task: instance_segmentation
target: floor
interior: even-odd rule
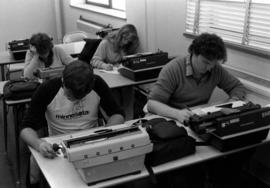
[[[12,123],[13,118],[12,113],[9,113],[8,120],[8,150],[9,151],[5,152],[4,142],[4,138],[2,118],[2,114],[0,116],[0,123],[1,121],[0,128],[0,178],[0,188],[19,188],[19,187],[15,182],[15,173],[14,169],[16,169],[15,165],[14,167],[15,161],[15,149],[14,140],[10,138],[14,138],[14,135],[12,131],[13,124]],[[26,146],[21,142],[20,142],[21,170],[21,184],[20,188],[25,188],[25,180],[27,165],[27,161],[29,154],[29,152]],[[2,113],[2,102],[0,102],[0,112]],[[12,112],[11,109],[9,109],[9,112]]]

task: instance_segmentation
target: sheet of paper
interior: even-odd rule
[[[222,103],[224,104],[215,105],[203,108],[197,108],[192,110],[192,112],[198,115],[204,115],[208,113],[211,113],[216,112],[221,110],[224,105],[225,108],[227,104],[228,105],[231,104],[231,108],[236,108],[244,105],[247,102],[241,101],[232,101],[234,102]]]
[[[113,67],[113,70],[109,70],[109,71],[101,69],[98,71],[112,74],[119,74],[118,69],[118,67]]]

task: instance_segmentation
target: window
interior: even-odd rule
[[[76,8],[93,12],[110,16],[121,19],[126,19],[126,0],[70,0],[70,6]]]
[[[223,38],[227,42],[257,49],[265,51],[270,52],[270,0],[187,0],[186,27],[185,29],[187,33],[196,35],[204,32],[215,33]]]
[[[126,8],[125,1],[126,0],[86,0],[86,3],[95,5],[108,8],[113,9],[122,10],[120,11],[125,11],[125,6]]]

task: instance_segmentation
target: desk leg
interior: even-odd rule
[[[20,173],[21,168],[20,167],[20,147],[19,140],[20,142],[19,135],[19,126],[18,113],[18,109],[20,105],[15,105],[13,106],[14,120],[15,141],[16,153],[16,163],[17,167],[16,180],[16,187],[19,188],[20,188],[20,181],[21,183],[20,178],[21,178]]]
[[[3,115],[4,132],[4,136],[5,148],[5,154],[7,151],[7,106],[4,99],[2,97],[2,103],[3,111],[2,115]]]
[[[1,73],[1,77],[2,81],[5,81],[5,73],[4,69],[5,65],[0,65]]]

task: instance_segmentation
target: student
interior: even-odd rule
[[[97,49],[91,61],[92,66],[95,68],[103,69],[108,70],[112,70],[114,65],[119,63],[123,56],[137,53],[139,45],[139,40],[138,36],[137,31],[134,25],[130,24],[127,24],[123,26],[117,31],[109,33],[107,37],[106,36],[104,40],[102,40]]]
[[[67,55],[61,47],[55,46],[53,45],[52,40],[47,34],[43,33],[36,33],[38,34],[33,34],[31,38],[30,39],[30,49],[27,51],[25,59],[24,72],[24,77],[30,78],[34,78],[36,77],[32,74],[39,68],[50,67],[57,67],[61,66],[66,65],[72,61],[73,59],[71,56]]]
[[[153,87],[148,100],[148,111],[159,115],[168,117],[182,122],[190,117],[193,113],[187,108],[189,107],[202,104],[207,103],[210,98],[215,87],[218,87],[224,90],[233,100],[244,99],[246,93],[243,84],[236,78],[224,69],[220,64],[225,62],[227,58],[225,45],[222,39],[215,34],[203,33],[194,39],[188,50],[189,54],[185,57],[179,57],[174,59],[163,68],[159,76],[157,81]]]
[[[215,87],[218,87],[224,90],[229,96],[231,100],[244,100],[246,93],[246,91],[242,83],[236,78],[224,69],[220,64],[225,62],[227,58],[225,45],[222,39],[215,34],[203,33],[194,39],[188,50],[189,54],[185,57],[178,57],[167,64],[162,70],[157,81],[151,90],[148,102],[148,108],[149,112],[174,119],[182,123],[183,121],[188,120],[193,113],[189,110],[189,107],[207,103],[210,98]],[[235,174],[235,172],[241,172],[241,164],[238,162],[247,158],[243,155],[235,155],[235,156],[222,159],[209,163],[208,176],[216,181],[211,182],[215,187],[219,187],[222,183],[227,186],[229,181],[230,183],[237,186],[235,178],[230,174]],[[206,180],[204,180],[205,174],[203,168],[200,166],[194,166],[192,170],[186,169],[190,173],[179,171],[177,171],[174,179],[180,179],[186,177],[188,184],[192,187],[202,187]],[[199,181],[193,181],[194,179]]]
[[[117,31],[110,33],[105,39],[101,41],[91,61],[91,65],[95,68],[108,70],[112,70],[114,65],[116,65],[122,60],[123,56],[133,54],[137,52],[139,45],[139,40],[138,36],[137,31],[134,25],[130,24],[126,24]],[[134,98],[131,96],[135,96],[132,88],[122,88],[120,89],[113,89],[113,93],[118,103],[125,109],[126,115],[126,120],[133,119],[133,114]]]
[[[48,126],[48,131],[50,136],[55,135],[69,133],[92,128],[98,126],[98,114],[100,106],[106,113],[110,117],[107,121],[107,125],[114,125],[124,123],[124,112],[119,107],[112,96],[111,91],[103,79],[98,76],[93,74],[93,71],[90,65],[76,59],[65,67],[62,78],[55,78],[41,84],[33,96],[31,102],[29,110],[24,119],[22,125],[22,129],[20,135],[22,140],[39,152],[45,157],[50,158],[56,157],[56,152],[52,149],[52,145],[39,138],[37,131],[46,126]],[[33,171],[35,166],[31,164],[32,183],[36,183],[38,178]],[[44,126],[44,119],[48,123]]]

